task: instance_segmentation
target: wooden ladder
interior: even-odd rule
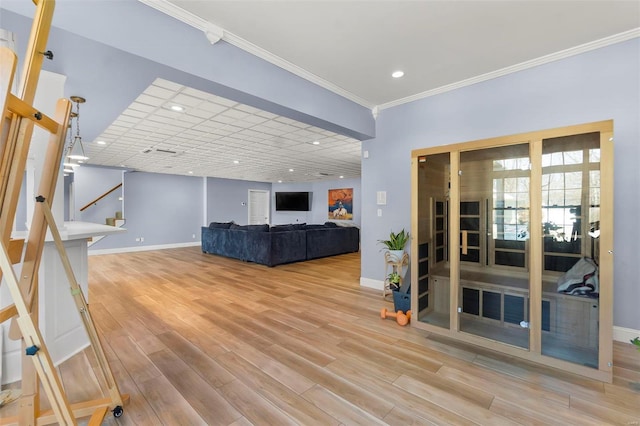
[[[76,280],[50,209],[60,168],[71,105],[69,100],[61,99],[57,102],[54,117],[50,118],[32,107],[43,60],[55,5],[55,0],[37,0],[24,69],[19,98],[9,92],[15,77],[17,57],[9,48],[0,48],[0,102],[2,109],[0,124],[0,269],[14,303],[0,310],[0,323],[12,319],[9,334],[12,339],[22,339],[23,354],[22,365],[22,392],[17,418],[0,419],[0,424],[16,423],[29,425],[58,423],[62,425],[76,425],[76,418],[90,416],[89,425],[99,425],[110,408],[117,417],[122,416],[124,402],[128,402],[128,396],[121,396],[101,345],[83,293]],[[109,389],[109,397],[73,404],[69,403],[38,326],[37,307],[38,286],[37,275],[42,255],[47,228],[51,231],[69,281],[72,294],[86,330],[104,381]],[[10,239],[34,125],[38,125],[50,133],[35,206],[25,248],[25,241]],[[51,410],[40,412],[39,381],[51,405]],[[21,274],[16,275],[12,265],[22,262]]]

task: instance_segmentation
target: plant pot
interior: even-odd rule
[[[404,250],[388,250],[390,259],[396,262],[399,262],[402,258],[404,254]]]
[[[393,298],[394,304],[394,312],[399,310],[405,313],[411,309],[411,293],[403,293],[399,291],[392,291]]]

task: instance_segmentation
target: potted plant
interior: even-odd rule
[[[399,290],[400,286],[401,277],[399,273],[397,272],[393,272],[388,275],[387,279],[391,290],[395,291]]]
[[[378,240],[378,242],[386,247],[390,253],[390,256],[394,258],[398,261],[401,259],[404,253],[404,249],[410,238],[410,234],[403,229],[400,232],[396,233],[392,231],[390,232],[389,239],[385,240]]]

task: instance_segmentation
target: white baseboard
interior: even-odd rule
[[[625,343],[630,343],[630,340],[632,340],[636,337],[640,337],[640,330],[638,330],[616,326],[613,326],[613,340]]]
[[[181,243],[161,245],[139,246],[125,247],[112,249],[92,250],[88,250],[88,255],[116,254],[119,253],[135,252],[155,250],[169,249],[187,247],[198,246],[202,245],[200,241],[195,242]]]
[[[378,280],[362,277],[360,277],[360,286],[364,287],[371,288],[378,290],[383,290],[384,286],[384,281]]]

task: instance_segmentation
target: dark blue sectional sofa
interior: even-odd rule
[[[237,225],[232,222],[213,222],[207,227],[202,227],[201,243],[203,252],[271,266],[359,251],[359,229],[355,227],[343,227],[331,222],[319,225],[294,224],[273,226],[265,225]]]

